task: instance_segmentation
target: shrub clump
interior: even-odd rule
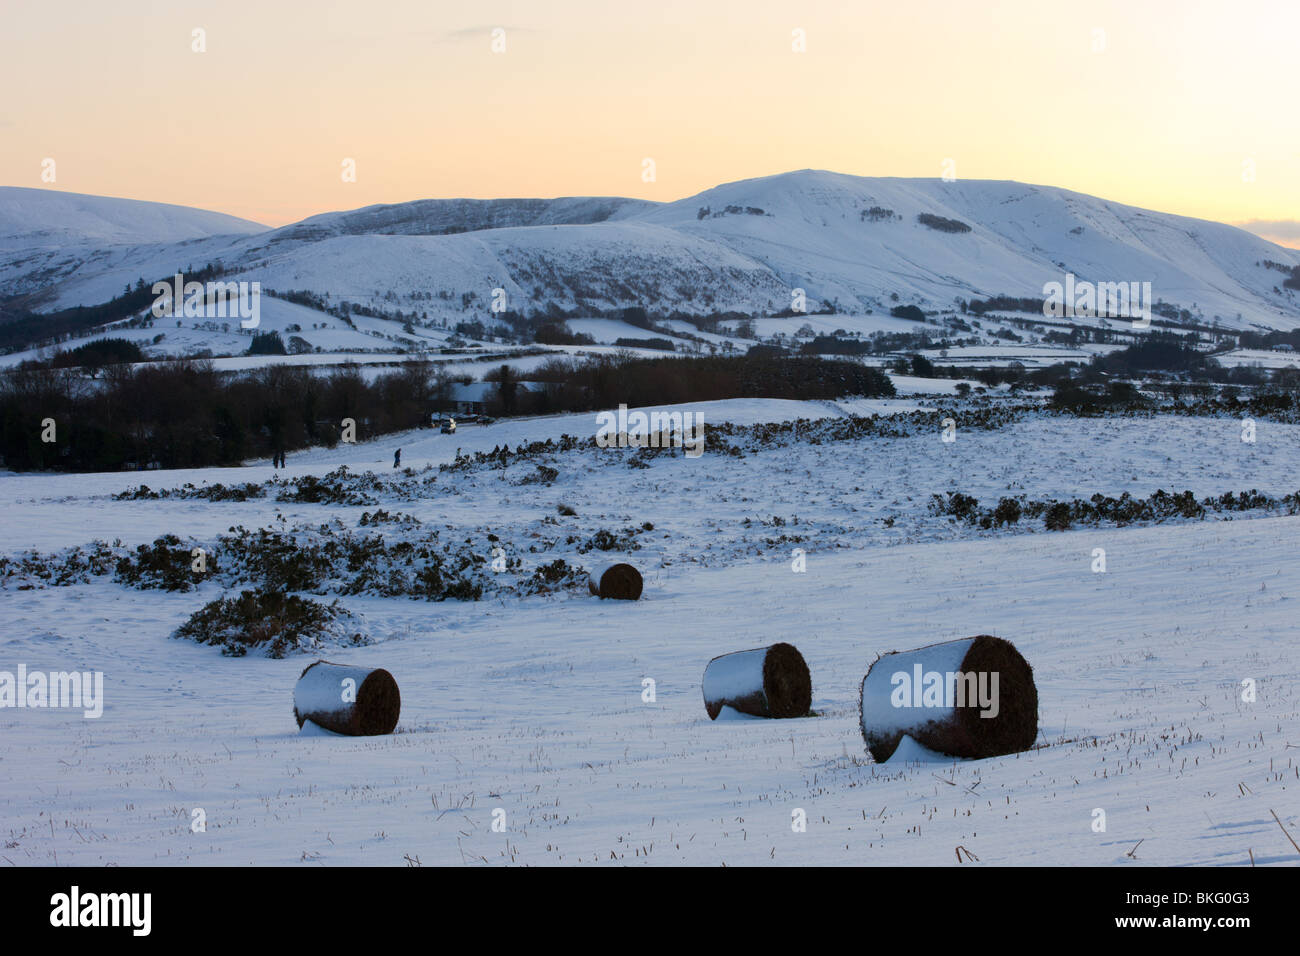
[[[172,533],[157,538],[152,544],[138,546],[135,550],[119,558],[115,564],[114,582],[142,589],[160,589],[170,591],[188,591],[197,586],[201,576],[194,571],[192,549]],[[215,557],[210,560],[204,556],[205,571],[216,571]]]
[[[1055,531],[1068,530],[1071,524],[1072,515],[1070,505],[1063,502],[1055,502],[1048,507],[1044,515],[1044,523],[1047,530]]]
[[[373,505],[379,503],[369,492],[381,490],[383,484],[372,474],[352,474],[345,465],[321,477],[306,475],[286,482],[286,487],[277,496],[278,501],[300,503],[348,505]]]
[[[239,526],[229,534],[220,536],[218,551],[229,558],[230,570],[236,581],[256,582],[272,591],[311,591],[322,587],[333,569],[332,561],[317,543],[312,540],[263,528],[250,532]]]
[[[524,584],[522,590],[526,594],[545,594],[577,587],[585,585],[587,575],[583,569],[569,564],[563,559],[556,559],[552,562],[538,566]]]
[[[578,553],[587,553],[594,550],[607,551],[631,551],[640,549],[640,544],[636,541],[636,537],[648,530],[653,530],[653,525],[648,522],[641,527],[627,527],[618,532],[613,532],[606,529],[600,529],[585,542],[577,546]]]
[[[33,551],[24,552],[13,557],[0,556],[0,587],[7,588],[12,582],[17,590],[30,590],[42,587],[59,587],[90,582],[95,577],[109,574],[113,568],[116,558],[114,550],[105,542],[97,541],[85,547],[77,546],[52,555]]]
[[[170,498],[242,502],[253,499],[266,497],[266,490],[263,485],[250,482],[228,486],[218,482],[211,485],[196,486],[192,483],[187,483],[179,488],[154,491],[143,484],[134,489],[129,489],[113,496],[113,500],[154,500]]]
[[[1022,506],[1016,498],[1003,497],[1000,501],[993,514],[993,523],[1000,527],[1004,525],[1014,524],[1018,522],[1022,515]]]
[[[211,602],[197,611],[173,633],[173,637],[219,647],[225,656],[244,656],[250,651],[262,652],[272,658],[282,658],[291,653],[319,650],[326,646],[357,646],[371,643],[361,619],[335,602],[327,605],[310,599],[266,589],[244,590],[236,597],[224,597]]]
[[[550,486],[558,477],[559,472],[556,468],[545,465],[538,464],[534,472],[523,477],[515,484],[519,485],[538,484]]]

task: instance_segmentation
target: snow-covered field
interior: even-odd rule
[[[966,367],[1002,367],[1017,363],[1029,368],[1043,368],[1063,362],[1074,362],[1087,363],[1093,356],[1093,352],[1082,349],[1005,345],[987,345],[956,347],[940,350],[924,350],[920,352],[936,365],[954,365]]]
[[[1252,349],[1238,349],[1213,356],[1223,367],[1256,366],[1266,369],[1293,368],[1300,366],[1300,354],[1292,352]]]
[[[0,670],[104,672],[103,717],[56,709],[0,709],[0,862],[24,864],[540,864],[952,864],[959,844],[985,865],[1282,865],[1300,862],[1270,811],[1295,833],[1300,826],[1300,664],[1294,641],[1300,517],[1265,516],[1046,533],[1040,523],[985,533],[928,512],[929,495],[959,490],[989,505],[1004,495],[1044,499],[1190,489],[1200,496],[1254,488],[1275,496],[1296,491],[1295,454],[1300,427],[1259,422],[1256,444],[1242,443],[1236,420],[1028,418],[994,431],[959,427],[953,444],[933,434],[749,448],[743,456],[659,457],[629,469],[630,451],[587,448],[543,458],[560,472],[554,483],[517,483],[537,462],[425,472],[464,453],[597,430],[594,415],[506,421],[448,436],[422,431],[290,456],[288,475],[323,474],[343,464],[393,482],[375,494],[381,507],[466,538],[490,531],[529,569],[545,561],[625,557],[645,572],[641,602],[601,602],[579,591],[440,602],[350,595],[340,601],[365,619],[376,644],[327,653],[330,659],[390,670],[402,689],[402,720],[390,738],[299,734],[291,714],[294,680],[312,656],[232,658],[167,636],[220,590],[212,581],[189,593],[132,590],[102,578],[68,587],[0,590]],[[858,684],[876,654],[985,632],[1011,639],[1034,667],[1040,702],[1039,746],[1018,756],[961,762],[905,747],[887,765],[872,764],[858,730]],[[120,538],[130,546],[168,532],[205,542],[230,528],[311,526],[336,518],[351,528],[372,505],[111,499],[123,489],[268,480],[273,469],[255,462],[246,468],[117,475],[0,475],[5,555]],[[699,684],[710,657],[780,641],[796,644],[811,667],[815,718],[709,722]],[[868,403],[738,401],[692,406],[709,422],[749,424],[930,408],[926,399]],[[565,541],[650,521],[629,554],[579,554]],[[806,551],[806,572],[792,570],[793,549]],[[1106,550],[1107,571],[1094,574],[1095,548]],[[411,477],[390,468],[397,447]],[[1254,702],[1243,701],[1244,680],[1257,682]],[[190,827],[201,808],[207,830]],[[802,809],[807,831],[790,826]]]

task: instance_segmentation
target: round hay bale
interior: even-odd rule
[[[589,592],[596,597],[636,601],[641,596],[643,589],[643,580],[639,571],[628,563],[613,563],[588,575]]]
[[[301,674],[294,691],[294,716],[301,730],[307,719],[325,729],[341,734],[356,736],[386,735],[392,733],[398,721],[400,710],[400,693],[394,678],[387,670],[342,665],[320,660],[308,666]]]
[[[989,635],[978,636],[885,655],[874,661],[862,682],[860,700],[860,725],[867,747],[876,763],[890,759],[904,734],[932,751],[960,758],[984,758],[1025,751],[1033,745],[1038,733],[1038,697],[1031,666],[1009,641]]]
[[[705,668],[702,685],[705,707],[711,719],[716,719],[724,706],[752,716],[775,718],[807,717],[811,703],[811,680],[809,668],[799,651],[789,643],[778,643],[770,646],[730,653],[713,658]]]

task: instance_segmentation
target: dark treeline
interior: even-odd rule
[[[923,225],[935,230],[952,233],[968,233],[972,231],[972,227],[964,222],[927,213],[917,215],[917,221]]]
[[[171,468],[237,464],[248,457],[269,457],[273,452],[338,442],[343,418],[355,419],[357,439],[428,422],[435,386],[432,367],[418,362],[368,383],[356,366],[344,367],[326,376],[290,366],[273,366],[240,376],[222,375],[203,359],[140,365],[109,365],[95,381],[78,370],[51,368],[18,370],[0,377],[0,451],[6,467],[17,470],[40,469],[99,471],[154,467]]]
[[[433,413],[448,409],[453,379],[428,362],[413,362],[368,382],[357,366],[347,364],[325,375],[281,364],[238,375],[219,374],[207,360],[185,360],[142,365],[108,364],[94,380],[78,369],[45,367],[14,370],[0,377],[0,450],[5,468],[98,471],[238,465],[241,461],[340,441],[343,419],[353,419],[358,441],[393,431],[428,426]],[[634,359],[611,356],[588,362],[555,360],[528,374],[531,381],[547,383],[544,391],[525,390],[514,370],[505,365],[488,377],[496,386],[487,409],[494,414],[532,414],[665,404],[743,397],[826,399],[849,395],[888,396],[895,392],[887,376],[877,370],[847,361],[751,357]]]
[[[52,367],[61,368],[78,367],[95,372],[110,364],[144,362],[146,357],[138,345],[128,340],[119,338],[107,338],[93,340],[71,350],[58,350],[47,364]],[[37,367],[41,365],[41,361],[30,361],[24,366]]]
[[[966,312],[979,316],[993,310],[1036,313],[1043,314],[1044,310],[1044,299],[1040,298],[999,295],[985,300],[973,299],[966,304]]]
[[[548,390],[535,398],[549,411],[579,411],[608,409],[624,403],[630,407],[751,397],[815,400],[848,396],[893,397],[895,387],[884,372],[855,362],[814,358],[789,358],[748,354],[740,356],[688,358],[608,358],[584,362],[556,359],[528,373],[531,380],[548,383]]]
[[[675,345],[671,340],[659,337],[641,338],[633,338],[619,337],[614,343],[615,347],[626,348],[640,348],[671,352],[675,351]]]
[[[864,355],[873,353],[873,346],[871,342],[858,339],[846,339],[831,335],[816,335],[812,341],[804,343],[800,346],[800,353],[811,355],[825,355],[829,354],[850,355]],[[756,346],[752,348],[762,348],[762,346]]]
[[[537,343],[551,345],[564,345],[595,344],[594,338],[586,334],[573,332],[564,322],[549,322],[538,327],[532,335],[532,340]]]
[[[1244,331],[1237,334],[1240,347],[1248,349],[1272,349],[1279,345],[1289,345],[1295,350],[1300,350],[1300,329],[1295,330],[1265,332],[1251,331]]]
[[[892,317],[904,319],[919,322],[924,322],[926,317],[924,312],[918,307],[914,305],[899,305],[891,308],[890,313]]]

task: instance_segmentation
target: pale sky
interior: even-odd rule
[[[1271,237],[1300,246],[1300,124],[1297,120],[1300,0],[893,0],[887,3],[754,0],[534,0],[528,3],[487,0],[154,0],[2,0],[0,24],[0,183],[195,205],[278,225],[325,211],[422,198],[617,195],[672,201],[724,182],[807,167],[878,176],[939,176],[950,159],[958,178],[1008,179],[1059,186],[1153,209],[1230,222],[1268,221]],[[342,181],[345,159],[356,161],[356,182]],[[641,178],[645,158],[655,160],[655,182]],[[504,30],[504,52],[493,52],[493,28]],[[55,182],[41,181],[46,159],[54,159]],[[194,52],[194,30],[204,30],[205,52]]]

